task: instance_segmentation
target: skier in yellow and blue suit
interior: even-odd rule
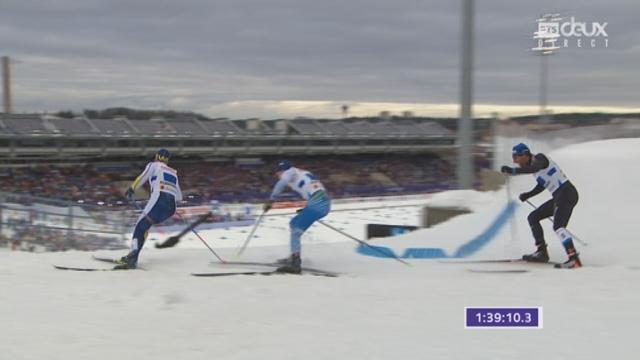
[[[115,269],[135,269],[137,266],[138,258],[145,241],[148,231],[152,225],[161,223],[174,215],[176,211],[176,202],[182,200],[182,195],[179,184],[177,171],[167,165],[172,154],[166,149],[161,149],[156,153],[154,161],[147,164],[144,170],[133,182],[127,190],[126,194],[127,198],[131,199],[135,191],[143,184],[148,181],[150,188],[150,197],[148,202],[137,222],[135,227],[131,244],[130,251],[127,255],[118,260]]]

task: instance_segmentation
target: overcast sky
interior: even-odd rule
[[[340,104],[349,104],[351,115],[370,115],[386,109],[395,112],[410,110],[420,115],[456,116],[459,96],[460,22],[461,0],[173,0],[46,0],[42,1],[0,0],[0,54],[12,57],[14,106],[18,112],[124,106],[137,108],[191,110],[215,117],[252,117],[269,118],[299,116],[340,117]],[[536,45],[532,37],[539,14],[557,12],[585,23],[606,23],[608,47],[600,35],[591,49],[586,38],[581,49],[576,47],[577,38],[568,38],[570,45],[551,57],[549,102],[555,112],[579,110],[640,111],[640,0],[569,0],[519,1],[477,0],[475,23],[475,115],[485,115],[496,110],[504,115],[537,112],[540,60],[529,50]]]

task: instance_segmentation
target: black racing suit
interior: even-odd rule
[[[578,201],[579,197],[577,190],[571,182],[568,180],[552,193],[552,198],[540,206],[529,214],[528,219],[537,247],[545,244],[543,229],[539,222],[543,219],[553,216],[553,227],[554,231],[560,228],[566,228],[570,219],[572,212]],[[516,174],[532,174],[549,167],[549,160],[545,155],[540,153],[535,155],[529,165],[517,168],[514,170]],[[540,183],[535,188],[528,192],[523,194],[525,198],[523,201],[529,198],[537,195],[545,189]]]

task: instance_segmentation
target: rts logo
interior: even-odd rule
[[[608,34],[606,30],[608,22],[590,22],[592,23],[576,21],[576,18],[572,16],[569,20],[566,20],[558,14],[546,14],[537,20],[538,29],[534,34],[534,40],[537,40],[537,47],[531,49],[535,51],[540,51],[544,53],[550,53],[562,47],[566,48],[574,45],[578,48],[588,47],[592,48],[601,47],[608,48]]]

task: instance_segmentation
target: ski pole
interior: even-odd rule
[[[382,254],[389,258],[392,258],[408,266],[411,266],[411,264],[401,259],[394,254],[385,252],[376,247],[369,244],[359,239],[358,239],[351,235],[346,233],[341,230],[336,228],[321,220],[318,220],[319,223],[345,236],[357,242],[361,245],[365,246]]]
[[[584,246],[588,246],[588,243],[582,240],[576,236],[568,230],[566,231],[577,241]],[[525,201],[529,204],[529,205],[535,209],[537,209],[537,208],[533,203],[528,200]],[[554,218],[552,216],[550,217],[546,218],[553,223],[554,222]]]
[[[136,209],[138,211],[143,212],[143,208],[139,205],[137,201],[132,199],[131,201]]]
[[[208,244],[198,233],[195,229],[196,228],[191,228],[191,230],[196,236],[209,250],[221,263],[226,263],[226,261],[221,258]],[[176,212],[179,218],[182,220],[183,224],[187,225],[187,223],[183,217],[178,213]]]
[[[517,225],[515,221],[515,216],[511,216],[510,219],[511,244],[514,244],[517,237],[518,229],[517,230]],[[506,183],[507,199],[508,203],[512,201],[511,196],[512,194],[510,184],[510,177],[506,177]]]
[[[242,255],[246,248],[252,237],[268,210],[267,211],[263,211],[259,216],[254,225],[248,236],[243,244],[234,257],[238,258]]]

